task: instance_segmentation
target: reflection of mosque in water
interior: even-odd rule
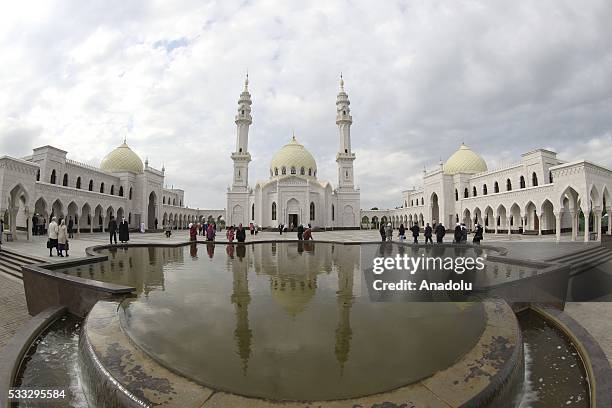
[[[337,283],[336,292],[338,315],[338,321],[335,333],[335,355],[342,368],[348,359],[352,332],[350,324],[350,311],[355,297],[354,276],[359,273],[360,246],[316,245],[312,243],[299,242],[279,244],[272,243],[271,247],[264,245],[249,245],[250,257],[244,257],[245,245],[236,245],[236,259],[228,258],[227,262],[233,273],[233,290],[231,300],[235,310],[236,322],[234,336],[244,371],[246,371],[251,353],[252,331],[249,326],[248,308],[251,300],[249,289],[248,271],[254,269],[256,274],[269,276],[271,294],[276,303],[288,314],[294,318],[307,308],[308,304],[315,295],[318,287],[317,276],[323,274],[337,274]]]

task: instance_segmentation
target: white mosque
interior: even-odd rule
[[[146,230],[153,230],[168,226],[175,229],[185,228],[190,222],[208,220],[223,221],[225,210],[208,210],[185,207],[184,190],[165,187],[165,169],[158,170],[150,166],[148,160],[143,163],[139,156],[123,140],[122,144],[105,156],[98,168],[66,158],[68,152],[52,146],[35,147],[31,156],[20,158],[0,156],[0,215],[5,222],[5,232],[14,235],[18,229],[26,231],[28,240],[33,232],[32,226],[35,221],[38,227],[46,228],[52,217],[72,219],[76,233],[100,231],[107,227],[111,215],[118,218],[125,217],[132,229],[139,229],[143,223]]]
[[[301,224],[310,224],[314,227],[340,229],[359,228],[360,190],[355,186],[353,164],[356,155],[352,152],[350,129],[352,118],[350,114],[350,102],[344,88],[344,80],[340,78],[340,90],[337,96],[336,107],[336,121],[339,131],[339,148],[336,158],[338,169],[338,184],[336,189],[327,181],[317,179],[317,163],[308,150],[293,137],[273,157],[270,163],[268,180],[257,182],[254,187],[249,186],[248,167],[251,157],[248,148],[248,138],[249,128],[252,122],[251,109],[251,96],[248,89],[248,76],[238,102],[238,110],[235,120],[237,127],[236,149],[231,156],[234,163],[233,181],[227,192],[227,222],[234,225],[254,223],[265,228],[276,228],[280,223],[289,227]]]
[[[444,163],[440,163],[436,169],[423,172],[423,187],[403,191],[401,204],[396,209],[361,211],[361,226],[370,229],[389,222],[396,228],[401,224],[410,226],[416,224],[420,226],[441,222],[450,230],[456,223],[463,222],[471,229],[476,222],[483,226],[486,232],[510,234],[555,234],[558,241],[563,233],[568,233],[572,240],[601,240],[602,233],[612,234],[612,224],[607,221],[611,208],[612,170],[585,160],[565,161],[558,159],[555,152],[544,149],[537,149],[522,154],[520,162],[490,171],[485,161],[468,147],[463,145]]]

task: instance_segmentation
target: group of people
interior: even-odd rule
[[[57,256],[64,257],[64,251],[66,257],[68,257],[69,245],[68,228],[66,225],[65,219],[61,219],[58,225],[58,221],[57,217],[53,217],[48,227],[48,234],[47,247],[49,250],[49,256],[52,257],[53,255],[53,249],[55,249]]]
[[[313,239],[312,234],[312,229],[311,224],[307,224],[307,226],[303,225],[305,224],[300,224],[297,229],[297,236],[298,240],[311,240]]]
[[[117,232],[119,232],[119,240],[122,244],[129,242],[129,224],[127,220],[123,216],[120,223],[118,225],[114,216],[111,216],[107,229],[109,233],[110,237],[110,244],[113,245],[113,242],[116,246],[117,242]]]
[[[227,228],[226,237],[228,241],[228,242],[232,243],[235,238],[238,243],[244,243],[246,239],[246,231],[242,224],[241,223],[237,226],[239,227],[230,226]]]
[[[197,236],[204,236],[207,241],[214,241],[216,236],[217,228],[216,224],[212,223],[206,223],[202,224],[198,223],[190,223],[188,226],[190,241],[197,241]],[[166,228],[166,236],[169,237],[170,235],[170,230]]]
[[[445,226],[441,223],[434,224],[433,228],[428,222],[424,229],[425,244],[434,243],[432,238],[435,233],[437,243],[442,243],[446,232]],[[465,224],[457,223],[454,232],[454,243],[461,244],[467,242],[468,230]],[[382,224],[379,231],[383,242],[387,241],[389,242],[393,240],[393,228],[391,223]],[[480,244],[483,238],[483,226],[476,224],[473,241],[474,244]],[[419,244],[418,240],[420,233],[420,228],[416,223],[408,229],[412,232],[413,242],[415,244]],[[400,242],[403,242],[406,238],[406,229],[402,222],[398,229],[398,237]]]

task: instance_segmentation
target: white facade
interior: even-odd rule
[[[405,226],[441,223],[451,230],[457,222],[463,222],[471,229],[476,222],[484,226],[486,233],[556,234],[558,241],[563,233],[570,233],[573,240],[601,239],[602,229],[607,235],[611,233],[611,224],[606,220],[611,209],[610,190],[612,186],[612,170],[584,160],[566,162],[559,160],[554,152],[543,149],[537,149],[523,154],[520,163],[493,170],[480,171],[483,161],[477,164],[479,171],[474,171],[474,154],[463,145],[460,150],[468,150],[471,156],[464,160],[450,160],[429,172],[423,172],[423,188],[406,190],[402,194],[401,204],[397,209],[361,211],[362,227],[377,227],[381,222],[391,222],[396,229],[402,222]],[[449,174],[447,168],[460,169]],[[602,228],[602,218],[608,224],[606,228]]]
[[[253,223],[266,228],[276,228],[280,224],[295,226],[299,224],[309,224],[313,227],[326,228],[359,228],[360,192],[355,186],[353,164],[355,156],[351,149],[350,127],[352,123],[348,96],[344,90],[344,80],[340,80],[340,91],[337,98],[337,123],[339,131],[339,149],[337,154],[338,176],[338,188],[334,189],[330,182],[318,180],[316,162],[312,156],[294,137],[273,156],[270,167],[270,178],[266,181],[257,182],[254,188],[250,187],[248,179],[248,167],[251,157],[248,151],[248,132],[252,122],[251,111],[251,96],[248,90],[248,76],[244,90],[240,96],[238,110],[235,120],[237,128],[236,148],[231,157],[234,162],[233,181],[227,192],[227,223],[235,225]]]
[[[88,232],[99,231],[107,226],[111,215],[118,218],[125,217],[132,228],[139,228],[141,222],[145,223],[145,228],[150,231],[168,224],[177,229],[186,227],[188,223],[211,218],[217,221],[224,219],[225,210],[203,210],[184,207],[184,190],[164,188],[165,169],[159,170],[150,167],[147,161],[139,167],[110,172],[68,159],[66,151],[50,146],[43,146],[33,150],[33,155],[21,159],[5,156],[0,157],[0,214],[7,224],[7,229],[14,233],[19,229],[27,230],[28,240],[32,232],[32,221],[35,214],[39,224],[44,220],[45,230],[52,216],[74,220],[76,232]],[[125,143],[106,157],[121,149],[129,149]]]

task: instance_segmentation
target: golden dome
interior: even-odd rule
[[[108,154],[102,161],[100,167],[102,170],[113,173],[129,172],[136,173],[142,173],[144,168],[143,163],[136,153],[134,153],[125,142]]]
[[[316,177],[316,171],[317,169],[315,160],[310,152],[293,137],[291,141],[285,145],[273,156],[270,167],[271,178],[272,177],[287,175],[293,175],[305,177]],[[283,169],[285,170],[283,175]]]
[[[468,147],[463,144],[460,147],[447,161],[444,166],[444,172],[451,175],[459,173],[464,173],[473,174],[487,171],[487,167],[486,163],[479,155],[475,153]]]

